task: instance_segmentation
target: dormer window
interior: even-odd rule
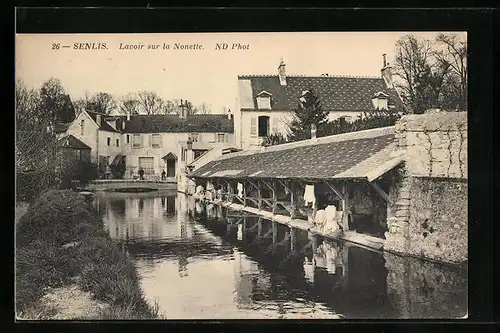
[[[375,94],[374,95],[372,98],[372,103],[375,109],[386,110],[388,110],[388,97],[390,96],[385,93],[380,91]]]
[[[269,110],[271,109],[271,98],[272,94],[266,91],[261,91],[257,96],[257,107],[260,111],[260,109]]]

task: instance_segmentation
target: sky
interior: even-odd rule
[[[387,54],[387,59],[390,63],[394,57],[396,41],[408,32],[274,32],[270,33],[198,33],[154,34],[62,34],[58,35],[30,34],[16,34],[16,79],[22,79],[27,86],[39,89],[43,82],[52,77],[59,79],[66,92],[75,100],[81,98],[86,93],[106,92],[118,97],[132,92],[153,91],[165,99],[187,99],[195,105],[206,103],[210,106],[212,113],[222,113],[223,108],[234,108],[237,95],[237,76],[247,74],[276,74],[281,57],[286,64],[287,75],[319,75],[326,73],[333,75],[379,76],[382,65],[382,54]],[[106,49],[74,49],[74,43],[94,43],[95,47],[106,43]],[[416,36],[432,39],[440,32],[411,32]],[[175,49],[175,43],[183,45],[201,45],[202,49]],[[140,49],[125,49],[124,45],[141,45],[145,45]],[[216,50],[216,44],[227,44],[229,48]],[[148,45],[160,45],[159,49],[148,49]],[[170,45],[170,49],[164,49],[163,44]]]

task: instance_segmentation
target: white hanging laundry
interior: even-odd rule
[[[307,185],[305,187],[304,196],[304,200],[306,207],[310,202],[314,206],[316,200],[314,192],[314,185]]]
[[[241,241],[243,238],[243,226],[242,224],[238,224],[237,239],[237,240]]]
[[[238,183],[237,187],[238,193],[238,197],[242,198],[243,196],[243,185],[242,183]]]

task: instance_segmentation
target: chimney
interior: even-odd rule
[[[386,84],[387,88],[393,88],[392,75],[393,75],[392,71],[393,69],[387,61],[386,58],[386,54],[383,54],[383,67],[381,70],[381,75],[384,80]]]
[[[96,115],[96,122],[99,127],[101,126],[101,115],[97,114],[99,115]]]
[[[233,114],[232,114],[230,109],[228,109],[227,113],[228,119],[232,120],[233,118]]]
[[[316,134],[317,128],[315,124],[312,124],[311,127],[311,139],[316,139]]]
[[[283,58],[281,58],[280,64],[278,68],[278,74],[280,82],[280,85],[285,86],[286,86],[286,73],[285,66],[286,66],[283,60]]]

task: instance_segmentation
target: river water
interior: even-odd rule
[[[244,217],[239,213],[199,205],[191,198],[175,191],[143,193],[96,192],[94,204],[109,233],[134,260],[141,279],[141,286],[148,301],[157,302],[163,315],[168,319],[383,319],[410,318],[461,318],[467,313],[467,274],[466,270],[386,253],[378,253],[347,244],[320,239],[313,246],[306,232],[295,230],[291,236],[287,227],[280,225],[273,231],[272,222],[253,216]]]

